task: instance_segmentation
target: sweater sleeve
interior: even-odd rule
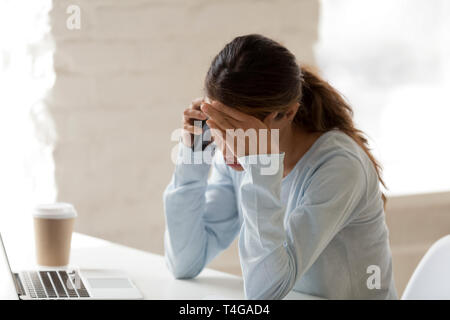
[[[209,146],[204,152],[198,151],[194,152],[189,148],[180,143],[177,163],[170,183],[164,193],[164,205],[166,224],[164,237],[165,257],[168,268],[176,278],[192,278],[199,274],[206,265],[216,256],[230,245],[239,232],[239,221],[234,189],[232,181],[227,172],[224,164],[217,163],[214,157],[210,178],[208,179],[211,165],[202,160],[202,156],[209,151]]]
[[[280,199],[284,154],[271,154],[238,158],[245,169],[245,174],[240,187],[244,223],[240,231],[239,247],[246,297],[250,299],[281,299],[291,291],[295,283],[314,262],[330,241],[347,223],[365,190],[365,174],[360,163],[349,156],[338,156],[329,160],[319,167],[308,179],[307,187],[301,199],[292,199],[299,203],[285,220],[285,208]],[[270,172],[264,171],[264,163],[272,163]]]

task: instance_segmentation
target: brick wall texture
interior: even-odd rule
[[[313,0],[237,1],[126,0],[54,0],[50,16],[50,25],[55,47],[54,57],[55,83],[46,100],[47,108],[54,122],[57,136],[54,147],[55,174],[58,200],[74,203],[79,213],[76,229],[81,232],[157,253],[163,253],[164,216],[163,211],[162,194],[174,168],[169,155],[176,143],[169,138],[172,131],[179,127],[182,112],[192,99],[202,95],[202,82],[212,59],[226,43],[236,36],[251,33],[260,33],[280,41],[296,54],[300,62],[314,64],[313,50],[317,37],[319,3]],[[240,274],[240,269],[235,242],[232,247],[212,263],[212,267]],[[80,29],[69,30],[65,24],[70,15],[66,11],[71,4],[80,7]]]

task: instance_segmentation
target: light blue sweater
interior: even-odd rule
[[[197,276],[209,262],[232,243],[239,234],[239,252],[244,282],[245,294],[248,299],[281,299],[292,290],[330,299],[397,299],[393,278],[391,253],[377,174],[370,160],[361,148],[347,135],[334,129],[320,136],[287,176],[283,178],[283,164],[284,154],[264,155],[258,159],[281,162],[274,174],[262,174],[263,162],[254,163],[258,156],[238,158],[245,170],[241,172],[234,171],[225,164],[221,152],[216,152],[212,166],[205,164],[185,164],[181,160],[195,156],[191,150],[180,143],[178,160],[173,177],[164,194],[166,229],[164,241],[167,266],[176,278],[189,278]]]

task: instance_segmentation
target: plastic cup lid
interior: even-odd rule
[[[61,202],[59,203],[43,204],[36,206],[33,212],[33,216],[38,218],[51,219],[63,219],[74,218],[78,215],[73,205],[68,203],[63,203]]]

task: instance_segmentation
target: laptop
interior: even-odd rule
[[[143,296],[131,280],[125,275],[119,271],[109,270],[81,270],[77,268],[51,268],[23,271],[16,273],[12,272],[2,238],[0,233],[0,299],[43,300],[75,299],[80,300],[105,299],[142,299]]]

